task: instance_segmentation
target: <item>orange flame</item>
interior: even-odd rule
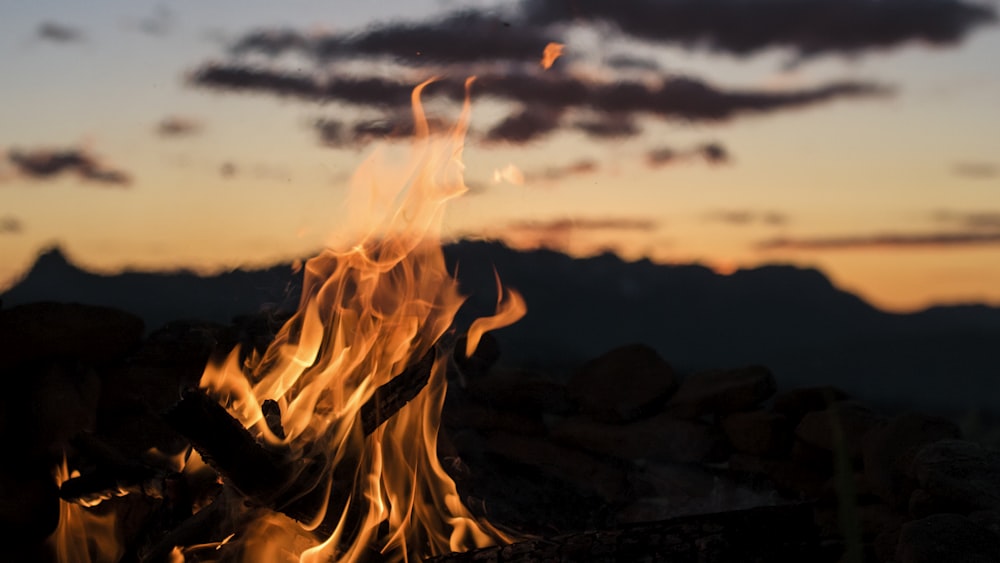
[[[346,232],[357,239],[339,249],[330,248],[306,262],[302,297],[297,313],[288,321],[262,356],[253,356],[242,366],[235,349],[222,364],[207,366],[200,384],[226,403],[231,413],[272,448],[280,448],[292,457],[321,467],[322,480],[313,487],[325,499],[306,522],[296,522],[278,513],[267,513],[240,529],[232,544],[242,544],[241,556],[244,561],[272,561],[293,556],[302,561],[356,561],[378,550],[384,560],[404,560],[489,545],[508,538],[488,523],[474,518],[461,502],[455,485],[437,459],[437,437],[446,388],[446,356],[436,357],[426,389],[366,438],[361,431],[360,409],[379,387],[434,350],[464,300],[446,268],[439,238],[445,202],[466,192],[461,156],[470,113],[468,91],[473,79],[466,82],[466,99],[455,127],[445,136],[431,136],[419,97],[428,81],[415,88],[412,98],[416,133],[403,167],[389,166],[379,151],[363,163],[352,180],[354,223]],[[509,291],[498,315],[473,324],[477,342],[483,331],[509,324],[525,312],[522,298]],[[266,425],[261,405],[268,398],[278,403],[285,437],[279,437]],[[316,539],[323,522],[336,522],[329,537]],[[345,490],[338,502],[325,502]]]
[[[547,70],[551,68],[557,58],[561,56],[564,48],[564,44],[554,42],[550,42],[545,46],[540,64],[543,68]]]
[[[83,506],[60,500],[58,526],[47,541],[57,561],[61,563],[116,563],[125,552],[118,537],[116,516],[113,511],[101,514],[90,511]],[[79,474],[75,472],[71,473],[64,457],[62,464],[55,469],[54,476],[58,487],[67,480]]]

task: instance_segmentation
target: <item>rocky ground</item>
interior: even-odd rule
[[[680,375],[650,347],[633,345],[601,353],[567,377],[503,366],[488,338],[472,359],[456,358],[444,411],[440,454],[470,509],[525,537],[558,537],[587,530],[611,530],[678,517],[784,505],[807,506],[816,554],[829,561],[959,562],[1000,561],[1000,451],[962,436],[957,424],[947,419],[914,412],[881,412],[832,386],[778,390],[767,367],[744,366]],[[179,320],[145,336],[141,320],[118,310],[78,305],[33,304],[0,310],[0,371],[6,390],[0,397],[0,432],[8,452],[0,463],[0,525],[20,540],[16,560],[45,559],[42,543],[55,527],[60,506],[51,470],[60,462],[72,437],[88,430],[137,460],[154,447],[164,452],[179,452],[187,445],[158,415],[177,401],[181,389],[196,385],[207,360],[238,345],[264,347],[281,319],[247,316],[227,325]],[[123,533],[134,533],[150,506],[122,498],[130,523]]]

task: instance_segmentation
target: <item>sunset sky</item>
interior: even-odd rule
[[[498,238],[518,247],[549,246],[580,256],[611,249],[627,259],[704,263],[722,272],[772,262],[818,267],[837,284],[888,310],[908,311],[939,303],[1000,302],[1000,6],[989,0],[756,0],[645,1],[545,0],[500,3],[443,1],[142,2],[130,0],[19,2],[0,2],[0,291],[29,269],[38,251],[58,243],[78,264],[102,271],[187,268],[206,272],[304,257],[322,246],[343,213],[350,173],[386,138],[400,143],[409,133],[409,90],[432,75],[440,78],[425,95],[430,114],[448,121],[460,110],[464,77],[474,75],[472,124],[465,156],[468,194],[448,208],[447,235]],[[564,55],[547,71],[538,63],[547,42],[565,43]],[[511,182],[510,165],[522,172],[524,183]]]

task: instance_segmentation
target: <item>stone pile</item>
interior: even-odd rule
[[[681,375],[648,346],[633,345],[606,352],[566,377],[496,365],[497,345],[488,336],[473,359],[457,356],[442,417],[440,456],[472,510],[511,530],[543,537],[587,529],[608,529],[667,518],[790,503],[809,503],[825,560],[917,562],[1000,561],[1000,451],[963,439],[951,420],[917,413],[881,413],[834,387],[779,390],[768,368],[751,366]],[[0,527],[22,539],[11,560],[40,560],[39,544],[55,528],[59,500],[51,473],[66,451],[73,463],[72,437],[80,431],[93,432],[124,453],[142,459],[153,448],[170,455],[186,445],[158,416],[179,398],[181,390],[196,384],[207,361],[237,345],[262,348],[283,319],[247,317],[226,326],[194,321],[177,321],[144,336],[141,321],[123,311],[78,305],[34,304],[0,310],[0,378],[6,385],[0,396],[0,430],[7,452],[0,461]],[[123,497],[136,522],[148,509]]]

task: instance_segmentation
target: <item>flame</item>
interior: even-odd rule
[[[561,56],[564,48],[564,44],[553,42],[549,42],[544,49],[542,58],[540,63],[543,68],[547,70],[551,68],[557,58]]]
[[[47,543],[53,551],[56,561],[63,563],[116,563],[125,552],[118,537],[116,516],[113,511],[102,514],[98,514],[79,505],[60,500],[58,525],[55,531],[47,538]],[[78,472],[71,473],[64,457],[61,465],[57,466],[54,472],[57,487],[72,477],[78,476]]]
[[[434,350],[464,300],[445,265],[439,234],[446,202],[466,192],[461,156],[470,113],[470,78],[466,83],[466,99],[455,127],[445,136],[431,136],[419,97],[428,80],[414,89],[412,97],[416,134],[402,168],[377,152],[363,163],[352,180],[353,225],[347,225],[348,243],[339,248],[328,248],[305,264],[303,292],[298,310],[280,331],[266,352],[241,363],[235,349],[224,362],[207,366],[200,384],[227,405],[230,413],[268,445],[321,475],[309,494],[319,498],[314,510],[299,522],[268,510],[241,526],[231,544],[238,544],[243,561],[356,561],[378,553],[381,560],[404,560],[485,546],[510,539],[487,522],[475,519],[462,503],[455,486],[437,458],[437,437],[446,388],[446,354],[437,355],[426,387],[415,398],[366,438],[362,433],[359,413],[376,389]],[[484,331],[509,324],[525,313],[521,296],[508,290],[497,315],[473,324],[476,342]],[[278,403],[284,437],[275,434],[261,411],[265,399]],[[301,483],[306,472],[292,476]]]
[[[527,311],[526,303],[523,298],[518,292],[511,290],[504,290],[498,273],[494,270],[497,287],[497,311],[495,315],[476,319],[469,328],[467,336],[465,354],[469,358],[475,351],[484,333],[493,330],[512,324],[525,315]]]

